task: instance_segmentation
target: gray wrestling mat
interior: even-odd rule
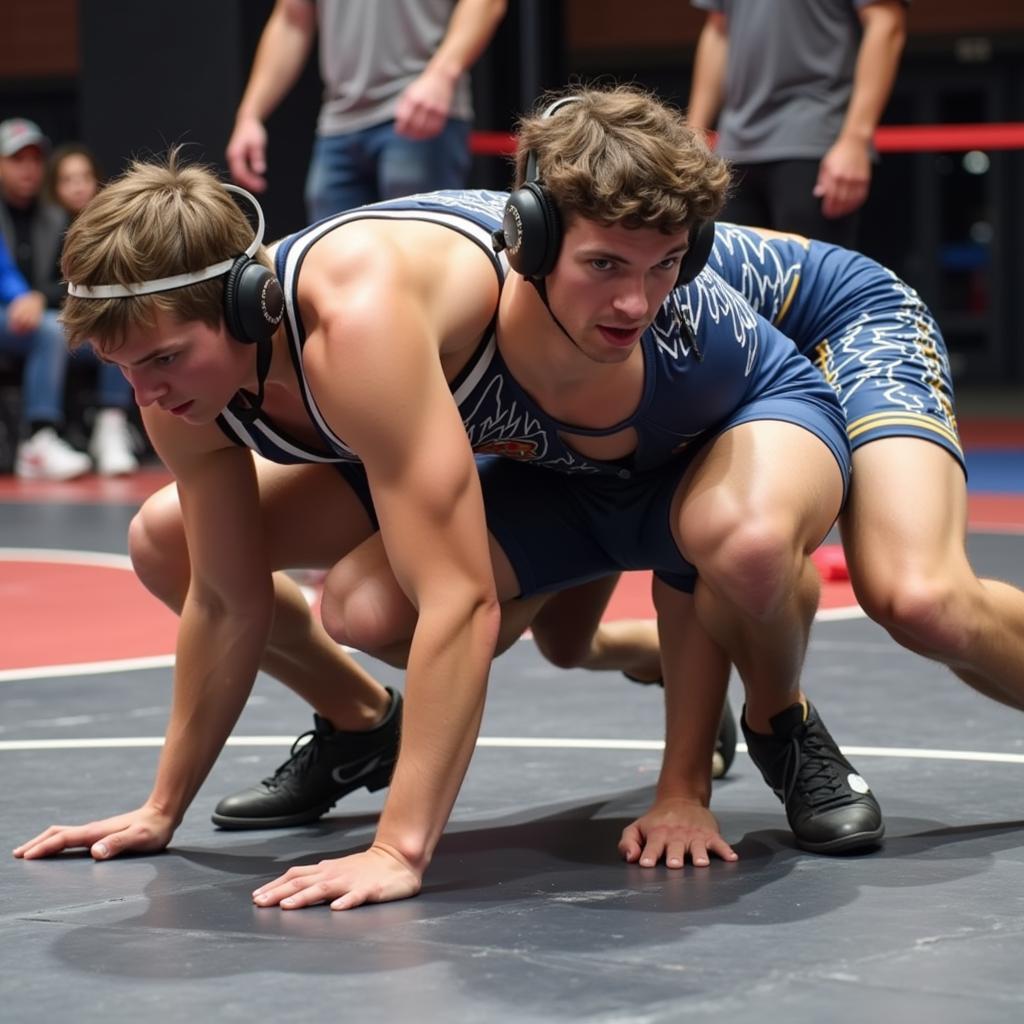
[[[166,853],[97,864],[81,853],[34,863],[0,859],[3,1019],[132,1022],[379,1020],[430,1022],[663,1022],[697,1020],[1016,1022],[1024,1018],[1021,954],[1024,949],[1024,718],[969,691],[943,670],[902,651],[874,624],[856,619],[818,623],[805,676],[808,695],[882,801],[889,831],[883,849],[871,855],[827,859],[794,848],[780,807],[744,753],[716,788],[713,806],[741,861],[676,871],[624,865],[615,851],[620,830],[646,808],[659,767],[660,692],[627,684],[619,675],[555,671],[524,641],[496,663],[479,750],[419,898],[337,914],[323,907],[290,912],[253,907],[248,893],[289,866],[359,849],[370,839],[383,794],[354,793],[317,826],[273,832],[221,833],[208,822],[217,798],[271,772],[287,754],[286,741],[311,725],[298,699],[261,677],[234,735],[253,742],[225,750]],[[161,667],[95,674],[33,677],[0,674],[0,755],[5,791],[2,831],[8,851],[52,822],[81,822],[131,808],[145,797],[154,770],[169,699],[170,669]],[[125,506],[0,506],[4,544],[124,551]],[[977,568],[1024,585],[1024,535],[973,535],[970,549]]]

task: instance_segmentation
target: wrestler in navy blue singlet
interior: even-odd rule
[[[479,460],[489,527],[512,561],[524,594],[577,582],[624,568],[653,568],[676,587],[692,590],[694,572],[677,550],[668,525],[668,511],[678,480],[699,447],[710,438],[741,423],[770,418],[795,423],[816,434],[831,450],[846,481],[850,467],[844,417],[833,393],[807,359],[715,273],[705,269],[694,282],[671,293],[641,340],[645,361],[645,384],[638,407],[628,419],[600,431],[558,422],[544,412],[507,371],[491,327],[450,385],[474,453],[505,458]],[[492,252],[490,234],[499,227],[508,195],[485,191],[435,192],[351,210],[286,237],[276,249],[276,269],[285,294],[285,323],[293,361],[309,415],[324,443],[316,452],[287,435],[262,414],[249,426],[226,408],[217,421],[227,436],[278,463],[336,462],[373,516],[368,488],[357,457],[328,426],[306,384],[301,355],[306,336],[297,301],[297,277],[310,246],[330,232],[357,219],[424,220],[457,231],[478,244],[492,262],[500,285],[508,272],[507,264]],[[629,459],[606,463],[580,455],[562,440],[562,434],[606,435],[633,429],[638,445]]]
[[[887,269],[865,255],[817,240],[718,222],[710,266],[743,295],[756,311],[785,332],[816,365],[837,393],[847,415],[849,437],[854,448],[881,437],[914,436],[942,445],[963,465],[964,459],[958,436],[948,355],[939,327],[916,291]]]

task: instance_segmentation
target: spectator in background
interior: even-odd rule
[[[469,70],[487,46],[505,12],[507,0],[277,0],[258,45],[251,75],[237,112],[226,154],[231,174],[238,183],[260,193],[266,188],[266,131],[263,123],[298,79],[319,28],[319,62],[324,91],[306,189],[307,208],[311,221],[375,201],[426,191],[466,187],[470,163],[469,140],[472,117]]]
[[[88,147],[78,142],[70,142],[55,147],[47,165],[43,188],[43,196],[49,202],[63,208],[71,221],[77,216],[88,202],[98,191],[104,179],[96,157]]]
[[[123,475],[134,471],[138,466],[133,440],[128,425],[128,413],[134,403],[130,385],[116,366],[98,361],[90,348],[84,346],[73,354],[72,359],[97,363],[96,413],[88,450],[100,475]],[[100,189],[104,178],[95,155],[81,142],[68,142],[55,148],[48,162],[42,191],[46,200],[63,209],[69,221],[73,221]]]
[[[12,353],[24,359],[21,381],[21,414],[24,422],[34,425],[31,441],[18,446],[17,475],[30,478],[69,479],[83,474],[91,468],[88,456],[71,448],[58,436],[53,425],[60,419],[67,351],[63,332],[53,311],[47,310],[45,297],[41,292],[32,290],[13,262],[4,240],[0,235],[0,352]]]
[[[0,122],[0,239],[7,262],[0,291],[0,348],[25,357],[22,379],[22,416],[28,427],[28,438],[17,446],[16,473],[23,478],[65,480],[85,474],[92,467],[88,456],[72,448],[58,433],[63,419],[63,401],[68,352],[56,312],[64,295],[59,278],[58,261],[66,219],[59,209],[38,200],[49,142],[35,123],[18,118]]]
[[[849,247],[855,246],[859,210],[868,196],[874,152],[872,139],[895,80],[905,38],[905,0],[691,0],[692,5],[709,12],[697,46],[688,114],[692,126],[711,130],[719,113],[718,153],[733,162],[737,187],[722,219],[797,233]]]

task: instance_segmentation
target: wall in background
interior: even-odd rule
[[[171,5],[131,0],[0,0],[0,118],[18,114],[33,117],[56,142],[80,137],[96,148],[108,172],[119,171],[129,156],[187,141],[192,155],[223,168],[223,152],[257,39],[274,0],[177,0]],[[963,154],[887,155],[878,167],[861,245],[918,287],[940,316],[961,376],[978,382],[1024,380],[1024,350],[1016,341],[1024,330],[1024,311],[1014,302],[1024,264],[1024,152],[990,153],[984,174],[965,163]],[[525,11],[542,12],[542,77],[544,85],[559,85],[567,75],[636,79],[681,105],[687,101],[693,47],[704,17],[685,0],[631,0],[625,19],[621,0],[513,0],[497,40],[474,74],[479,127],[508,130],[523,102],[523,70],[539,52],[526,49]],[[1024,3],[1019,0],[918,0],[910,6],[911,37],[885,121],[891,123],[1024,120]],[[302,191],[320,87],[312,61],[304,77],[269,122],[271,185],[265,203],[271,237],[299,227],[304,220]],[[474,163],[474,184],[503,188],[509,178],[507,161],[487,157]]]
[[[691,6],[688,0],[631,0],[628,6],[629,17],[623,17],[623,0],[566,0],[567,35],[570,48],[575,51],[648,48],[681,50],[694,45],[705,15]],[[974,0],[966,5],[960,0],[916,0],[909,7],[909,28],[912,35],[954,34],[974,35],[998,32],[1024,32],[1024,5],[1016,0]]]

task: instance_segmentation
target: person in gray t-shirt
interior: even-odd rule
[[[719,117],[718,152],[734,164],[738,188],[723,217],[734,222],[791,231],[850,247],[855,244],[857,213],[868,195],[873,156],[872,138],[891,91],[904,44],[906,0],[691,0],[692,5],[709,13],[697,45],[688,116],[693,126],[709,130]]]
[[[277,0],[262,35],[226,154],[233,179],[257,193],[266,189],[266,131],[263,122],[297,80],[319,30],[319,62],[324,91],[306,189],[308,215],[314,221],[352,207],[417,192],[465,187],[470,161],[468,145],[472,116],[469,70],[490,41],[505,12],[508,0]]]

